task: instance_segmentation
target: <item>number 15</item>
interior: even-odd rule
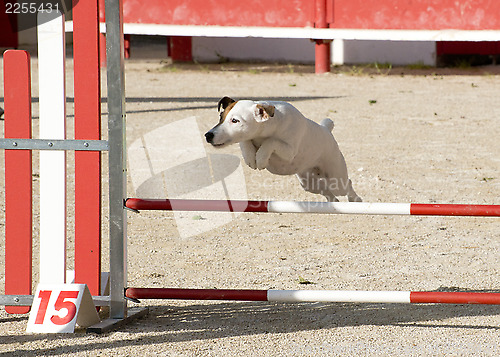
[[[56,325],[64,325],[69,323],[75,316],[77,311],[77,307],[73,301],[64,301],[67,299],[75,299],[78,297],[79,291],[61,291],[58,296],[56,301],[54,305],[55,310],[58,311],[65,309],[67,310],[66,314],[62,316],[54,315],[50,317],[51,322]],[[35,321],[35,324],[43,324],[43,323],[52,292],[51,290],[41,290],[38,295],[41,300],[40,304]]]

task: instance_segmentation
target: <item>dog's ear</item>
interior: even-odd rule
[[[233,99],[226,96],[225,95],[218,103],[218,111],[221,111],[221,106],[224,111],[230,104],[236,102]]]
[[[257,122],[262,122],[268,120],[269,118],[274,116],[275,111],[275,107],[271,105],[260,104],[256,104],[254,110],[255,118]]]

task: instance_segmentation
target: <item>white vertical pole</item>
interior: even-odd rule
[[[332,61],[333,65],[343,65],[345,60],[344,55],[344,40],[342,39],[335,39],[333,40],[332,51]]]
[[[66,151],[47,151],[41,150],[40,156],[40,283],[65,283],[66,264]],[[38,13],[38,47],[40,135],[40,139],[65,139],[66,100],[65,85],[65,47],[64,14],[55,15],[54,11],[50,13],[42,12]]]

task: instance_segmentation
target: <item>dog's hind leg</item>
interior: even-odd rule
[[[316,194],[320,194],[324,196],[329,202],[338,202],[337,197],[333,193],[328,186],[328,180],[320,175],[318,173],[319,168],[314,168],[309,172],[304,173],[300,174],[296,174],[303,189],[309,192]]]
[[[322,195],[326,198],[328,202],[339,202],[339,201],[335,195],[329,191],[325,191],[327,192],[323,192]]]
[[[352,182],[349,178],[348,190],[347,193],[348,201],[351,202],[362,202],[362,199],[357,195],[352,186]]]

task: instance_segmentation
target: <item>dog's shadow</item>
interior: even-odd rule
[[[144,181],[136,190],[137,197],[157,198],[174,197],[180,196],[209,187],[216,182],[223,181],[236,171],[240,164],[240,158],[234,155],[226,154],[207,154],[206,157],[200,158],[177,165],[161,172]]]

